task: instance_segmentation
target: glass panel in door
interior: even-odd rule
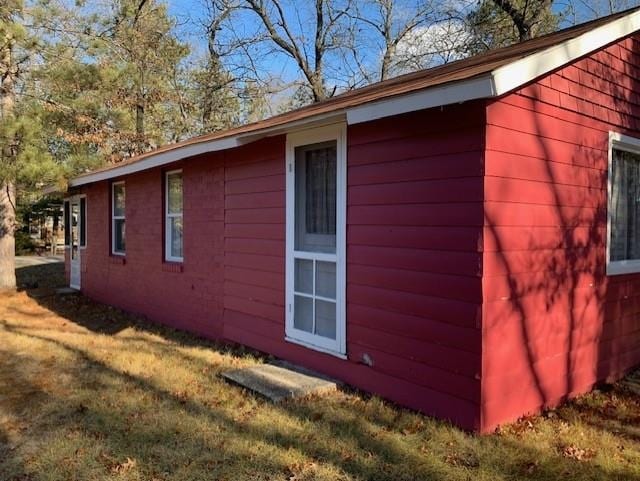
[[[336,226],[336,193],[337,177],[336,164],[337,150],[335,141],[295,148],[295,187],[294,254],[294,306],[293,327],[311,335],[336,341]]]
[[[80,234],[79,225],[80,211],[78,203],[72,203],[71,206],[71,260],[77,260],[79,252],[79,248]]]
[[[81,210],[79,202],[75,201],[70,204],[69,228],[70,254],[70,286],[77,289],[80,289],[81,263],[81,252],[80,248],[81,236],[81,229],[83,229],[83,224],[84,220],[81,215]]]

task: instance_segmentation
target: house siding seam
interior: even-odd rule
[[[212,338],[240,343],[328,374],[354,386],[431,415],[451,420],[468,429],[479,429],[481,346],[481,313],[482,157],[484,137],[484,101],[412,113],[348,127],[347,139],[347,359],[342,359],[285,341],[284,301],[285,275],[285,136],[272,137],[226,151],[206,154],[166,166],[166,170],[182,167],[184,180],[184,261],[182,271],[163,268],[163,171],[159,168],[126,176],[127,251],[125,264],[114,264],[109,253],[109,182],[93,183],[82,190],[88,194],[88,238],[81,290],[92,298],[143,315],[155,321]]]
[[[640,274],[606,276],[608,142],[610,130],[640,138],[640,40],[637,35],[616,43],[497,100],[488,102],[484,186],[483,309],[482,423],[483,431],[589,390],[598,381],[615,379],[640,362],[640,312],[637,293],[640,282]]]

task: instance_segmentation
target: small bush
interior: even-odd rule
[[[27,232],[21,231],[16,231],[15,236],[15,249],[16,255],[26,255],[35,253],[36,246],[32,239]]]

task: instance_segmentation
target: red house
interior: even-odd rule
[[[640,361],[640,12],[635,9],[507,48],[387,81],[257,123],[168,146],[72,180],[65,208],[70,222],[66,262],[70,285],[95,299],[204,336],[241,343],[341,379],[346,383],[469,429],[487,432],[501,424],[591,389],[595,382],[618,378]]]

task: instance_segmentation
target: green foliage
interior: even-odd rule
[[[236,124],[240,120],[237,96],[233,95],[233,79],[223,71],[220,63],[205,60],[188,63],[189,46],[177,38],[174,19],[169,16],[163,0],[120,0],[103,4],[79,2],[73,5],[42,0],[10,0],[0,3],[0,147],[0,180],[16,186],[18,204],[28,205],[38,198],[44,185],[52,184],[65,185],[66,179],[109,163],[114,163],[160,145]]]
[[[482,0],[477,8],[468,15],[467,22],[472,35],[467,49],[469,53],[473,54],[513,44],[521,40],[521,35],[512,17],[499,7],[494,0]],[[512,0],[511,2],[517,13],[521,14],[526,24],[531,26],[530,37],[536,37],[557,30],[560,20],[560,16],[553,12],[550,1],[540,0]]]
[[[24,230],[19,230],[15,232],[15,247],[16,255],[27,255],[31,254],[35,252],[36,246],[33,240],[30,236],[29,233]]]

